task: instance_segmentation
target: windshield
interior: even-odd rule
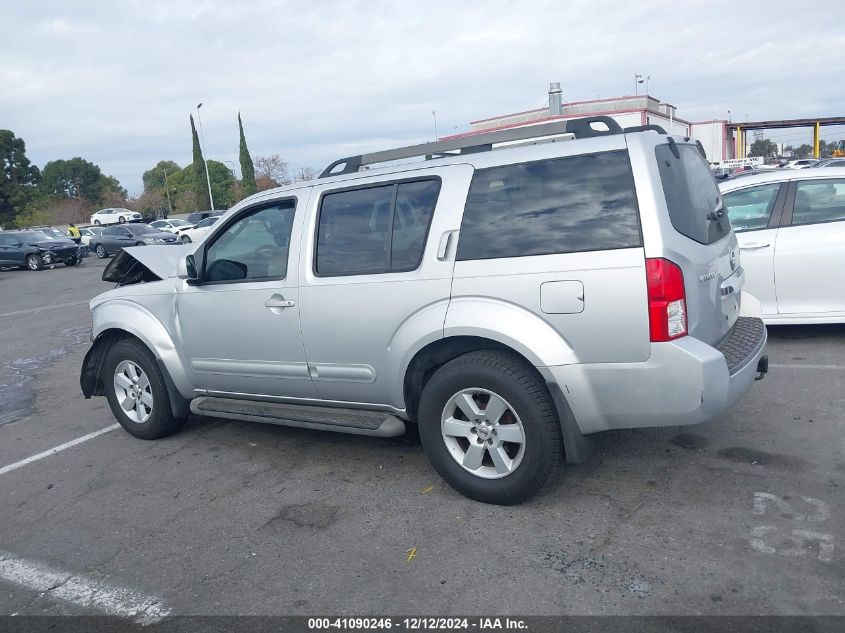
[[[52,240],[57,238],[49,235],[42,231],[31,231],[22,236],[23,240],[29,243]]]

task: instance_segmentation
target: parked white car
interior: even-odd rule
[[[809,168],[814,166],[820,161],[817,159],[801,159],[797,160],[793,160],[788,162],[785,168],[794,169],[802,169]]]
[[[170,219],[156,220],[149,225],[159,230],[177,234],[179,233],[179,229],[189,228],[191,226],[185,220],[176,218],[177,219]]]
[[[90,219],[90,223],[97,226],[129,222],[138,222],[142,221],[142,214],[124,208],[106,208],[98,211],[93,214]]]
[[[201,221],[192,228],[178,230],[177,233],[183,243],[188,243],[200,241],[206,234],[210,230],[211,226],[219,220],[221,216],[211,216]]]
[[[94,226],[95,227],[83,227],[79,228],[80,234],[80,239],[82,244],[89,246],[92,238],[97,236],[101,234],[102,228]]]
[[[845,268],[845,167],[795,171],[785,170],[721,182],[719,187],[740,247],[742,264],[747,276],[745,289],[761,301],[764,321],[770,324],[796,324],[845,322],[845,284],[842,279]]]

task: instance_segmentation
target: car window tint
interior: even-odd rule
[[[122,233],[122,229],[118,227],[109,227],[105,229],[104,229],[102,233],[104,235],[110,236],[114,236],[119,234]]]
[[[440,181],[429,180],[416,182],[402,183],[398,185],[391,245],[390,270],[411,270],[418,266],[422,257],[429,225],[436,205],[440,187]]]
[[[501,258],[635,247],[642,244],[633,181],[627,152],[617,151],[598,154],[584,155],[497,167],[479,170],[474,175],[462,221],[457,254],[457,260]]]
[[[208,281],[262,280],[280,279],[286,277],[291,232],[295,210],[295,201],[289,200],[249,212],[216,236],[214,242],[207,248],[205,260],[205,276]]]
[[[777,183],[765,185],[744,189],[723,194],[722,198],[724,204],[728,210],[731,224],[734,230],[738,232],[756,229],[766,228],[773,210],[781,184]]]
[[[730,233],[731,228],[728,214],[719,212],[723,206],[721,196],[706,162],[697,147],[684,144],[662,144],[654,148],[670,220],[676,231],[689,238],[700,243],[709,244],[718,241]],[[679,156],[675,156],[674,150],[678,150]]]
[[[792,225],[809,224],[845,220],[845,179],[826,179],[824,180],[802,181],[797,183],[796,193],[792,218]]]

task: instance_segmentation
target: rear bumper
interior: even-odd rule
[[[760,318],[743,316],[738,322],[728,339],[715,348],[689,336],[671,342],[651,344],[651,357],[643,363],[573,365],[539,368],[547,380],[559,384],[583,435],[611,429],[696,424],[715,418],[731,407],[749,390],[755,380],[767,370],[767,332]]]

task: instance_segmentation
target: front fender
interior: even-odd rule
[[[482,296],[465,296],[452,299],[449,305],[444,328],[444,336],[472,336],[492,339],[509,347],[521,354],[536,367],[573,364],[579,362],[575,353],[564,337],[539,316],[524,308],[509,302]]]
[[[112,330],[121,330],[127,332],[142,341],[152,352],[171,380],[177,392],[185,398],[193,397],[193,386],[172,338],[160,320],[145,307],[127,298],[116,298],[95,305],[92,312],[93,320],[93,337],[95,341],[105,332]],[[162,300],[166,301],[168,297],[162,296]]]

